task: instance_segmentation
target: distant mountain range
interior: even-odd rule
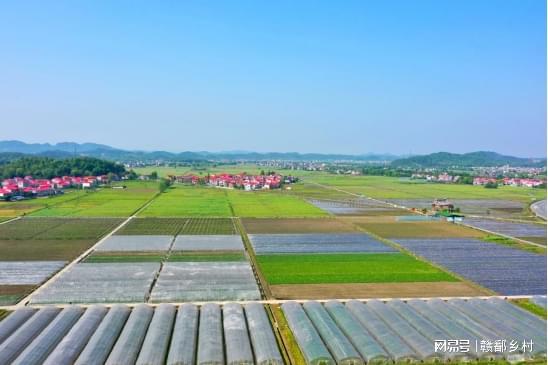
[[[447,168],[480,166],[485,167],[508,165],[512,166],[533,167],[546,165],[546,158],[525,158],[503,155],[493,152],[480,151],[462,154],[443,152],[408,157],[404,157],[387,154],[366,154],[358,155],[336,154],[304,153],[291,152],[283,153],[276,152],[262,153],[247,151],[234,151],[212,152],[203,151],[195,152],[188,151],[177,153],[162,151],[128,151],[101,144],[65,142],[55,144],[43,143],[27,143],[19,141],[0,141],[0,162],[13,159],[26,154],[57,158],[63,158],[79,156],[87,156],[116,161],[247,161],[275,160],[296,161],[340,161],[379,162],[390,163],[391,166],[405,168]]]
[[[471,167],[488,167],[509,165],[515,167],[541,167],[546,165],[546,158],[525,158],[502,155],[494,152],[482,151],[462,154],[458,154],[446,152],[439,152],[426,155],[416,156],[393,160],[390,166],[409,168],[448,168]]]
[[[203,151],[195,152],[188,151],[177,153],[162,151],[130,151],[114,148],[103,144],[64,142],[55,144],[43,143],[27,143],[19,141],[0,141],[0,153],[11,153],[30,154],[49,157],[60,158],[79,156],[87,156],[117,161],[155,161],[159,160],[180,161],[248,161],[271,160],[302,161],[356,161],[387,162],[398,158],[398,156],[387,154],[371,154],[355,155],[337,154],[303,153],[292,152],[282,153],[274,152],[262,153],[246,151],[234,151],[212,152]]]

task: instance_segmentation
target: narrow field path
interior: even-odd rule
[[[423,215],[423,213],[416,211],[411,208],[382,200],[374,198],[360,194],[354,193],[335,187],[314,182],[308,182],[304,181],[305,183],[315,185],[321,187],[325,189],[332,190],[348,194],[349,195],[361,198],[364,198],[377,203],[384,204],[393,208],[402,209],[407,210],[413,213]]]
[[[499,298],[504,300],[529,299],[539,295],[517,295],[513,296],[491,295],[483,295],[481,296],[455,296],[433,297],[409,297],[367,298],[311,299],[269,299],[246,301],[201,301],[179,302],[144,303],[152,307],[158,306],[164,303],[171,304],[177,306],[190,303],[200,306],[209,303],[213,303],[221,305],[232,303],[236,303],[244,305],[248,303],[258,303],[266,305],[274,305],[292,302],[304,303],[310,301],[314,301],[322,303],[333,301],[347,302],[353,300],[362,302],[375,301],[384,301],[384,302],[396,300],[406,301],[413,300],[424,300],[439,299],[443,300],[460,299],[466,300],[475,298],[480,299]],[[96,303],[80,303],[76,304],[37,304],[27,306],[32,308],[51,307],[65,308],[73,306],[88,307],[98,304]],[[133,307],[143,304],[142,302],[116,302],[114,303],[102,303],[100,304],[109,307],[117,305],[125,305]],[[8,306],[0,306],[0,310],[12,311],[23,307],[19,304]]]

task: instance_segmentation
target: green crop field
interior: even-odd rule
[[[75,259],[79,255],[94,244],[96,240],[86,239],[82,240],[20,240],[10,239],[12,240],[0,240],[0,261],[17,261],[40,260],[63,260],[67,261]]]
[[[182,186],[178,185],[170,188],[163,193],[158,197],[144,210],[139,215],[143,217],[229,217],[232,215],[225,191],[220,189],[194,186]]]
[[[155,195],[158,191],[158,183],[154,182],[132,182],[123,182],[127,189],[113,189],[109,187],[105,187],[99,188],[94,191],[86,191],[77,198],[50,205],[42,209],[33,212],[31,216],[39,216],[54,217],[63,216],[86,217],[126,217],[131,215]]]
[[[308,284],[331,283],[380,283],[403,282],[419,282],[458,281],[456,278],[426,263],[401,253],[391,254],[327,254],[265,255],[257,256],[257,260],[263,274],[271,285],[282,284]]]
[[[118,235],[177,235],[182,228],[186,225],[189,219],[185,218],[155,218],[151,217],[149,218],[135,218],[131,220],[115,233]]]
[[[0,217],[14,217],[28,214],[40,209],[70,201],[79,197],[84,196],[85,192],[81,190],[68,189],[64,194],[46,197],[42,197],[13,202],[0,201]]]
[[[245,164],[236,163],[232,164],[222,164],[214,166],[210,165],[199,166],[199,164],[192,167],[188,166],[174,167],[154,167],[156,166],[151,167],[135,168],[134,171],[138,174],[149,175],[154,171],[158,173],[158,176],[164,177],[170,175],[179,175],[192,174],[200,176],[204,176],[208,174],[228,173],[233,174],[238,174],[244,172],[251,174],[259,174],[261,170],[267,170],[266,168],[262,168],[255,164]]]
[[[235,190],[227,190],[228,198],[236,216],[241,217],[269,218],[314,217],[328,216],[327,213],[307,202],[299,197],[279,191],[262,191],[250,192]]]
[[[30,217],[25,217],[14,221],[0,225],[0,239],[5,240],[27,240],[31,239],[38,240],[69,240],[74,239],[78,240],[87,239],[98,239],[105,235],[111,231],[123,221],[121,219],[113,218],[52,218]]]
[[[478,186],[459,184],[443,184],[420,182],[402,178],[375,176],[350,176],[317,174],[306,177],[305,182],[313,182],[328,186],[338,188],[350,192],[380,199],[433,199],[437,198],[468,199],[503,199],[527,202],[546,198],[546,190],[518,187],[502,186],[497,189],[488,189]]]
[[[179,234],[184,235],[211,235],[216,234],[227,235],[238,234],[236,227],[234,223],[233,218],[191,218],[188,222],[179,232]]]

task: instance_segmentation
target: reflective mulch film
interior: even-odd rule
[[[398,243],[413,252],[462,276],[503,295],[546,295],[546,283],[547,265],[546,256],[533,253],[497,244],[473,239],[393,239]]]
[[[142,302],[146,301],[153,280],[160,267],[160,263],[79,263],[60,276],[56,280],[35,293],[31,299],[31,303],[35,304],[40,303],[89,303]]]
[[[255,252],[259,255],[273,253],[346,253],[361,252],[374,253],[395,252],[395,249],[385,244],[366,234],[356,233],[358,234],[257,234],[249,235],[250,240]]]

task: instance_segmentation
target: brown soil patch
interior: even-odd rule
[[[25,294],[30,292],[36,287],[33,285],[0,285],[0,295],[14,295]]]
[[[273,295],[276,299],[353,299],[376,298],[410,298],[433,297],[470,296],[476,296],[489,295],[489,293],[464,282],[418,282],[416,283],[372,283],[350,284],[302,284],[280,285],[269,285]]]
[[[5,260],[9,261],[16,260],[72,260],[94,244],[96,240],[0,240],[0,261]]]
[[[358,226],[379,236],[387,238],[442,238],[465,237],[483,237],[486,233],[474,229],[446,222],[393,222],[391,223],[358,223]]]
[[[342,220],[331,218],[312,218],[290,219],[271,219],[247,218],[241,220],[247,233],[254,234],[271,233],[269,234],[284,233],[312,233],[355,232],[356,228],[350,223]]]

